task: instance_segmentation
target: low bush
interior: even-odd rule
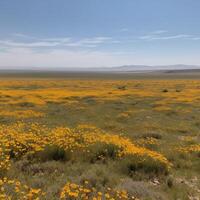
[[[154,175],[167,175],[168,173],[168,168],[164,165],[161,163],[150,158],[143,157],[139,156],[127,156],[127,157],[121,160],[121,168],[123,173],[126,174],[131,177],[135,175],[136,173],[140,172],[145,174]]]
[[[30,102],[21,102],[15,105],[18,105],[16,106],[25,107],[35,107],[35,104]]]
[[[143,134],[142,137],[145,138],[151,138],[149,137],[157,139],[162,139],[162,135],[158,133],[146,133],[148,134]]]
[[[168,91],[168,89],[163,89],[162,92],[167,93]]]
[[[121,85],[117,87],[119,90],[126,90],[126,86],[125,85]]]
[[[112,144],[97,143],[89,147],[89,154],[88,154],[90,162],[94,163],[99,160],[105,160],[109,158],[112,159],[116,159],[116,158],[118,155],[118,153],[120,149],[116,145]]]
[[[45,147],[43,151],[39,152],[38,151],[37,158],[41,161],[45,161],[43,162],[52,160],[59,161],[69,161],[71,158],[71,152],[69,151],[67,151],[63,148],[59,147],[55,145],[49,145]]]
[[[170,188],[174,187],[173,186],[173,178],[171,177],[170,176],[167,180],[167,186]]]
[[[17,160],[21,159],[20,158],[28,153],[28,150],[24,145],[20,144],[20,148],[22,149],[22,148],[24,149],[20,151],[18,148],[14,147],[10,148],[9,153],[9,155],[10,159]]]

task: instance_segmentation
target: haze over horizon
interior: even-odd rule
[[[170,65],[181,63],[188,65],[200,65],[199,55],[200,51],[200,28],[199,23],[200,15],[199,11],[200,1],[176,0],[157,0],[153,1],[137,0],[116,1],[112,0],[108,1],[104,0],[87,0],[83,1],[77,0],[39,0],[31,1],[21,0],[20,3],[12,0],[1,0],[0,5],[0,68],[25,68],[29,69],[34,68],[54,68],[58,67],[65,68],[81,67],[85,68],[96,67],[108,67],[130,65],[147,65],[151,66]]]

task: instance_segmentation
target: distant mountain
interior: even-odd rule
[[[181,74],[179,73],[183,74],[187,74],[194,73],[192,74],[197,73],[199,73],[200,72],[200,68],[196,69],[192,68],[194,69],[184,69],[170,70],[165,70],[162,72],[169,74],[176,74],[178,73]]]
[[[190,65],[178,64],[176,65],[154,65],[156,66],[150,65],[127,65],[112,67],[97,67],[91,68],[71,67],[57,67],[53,68],[43,67],[23,67],[7,68],[7,67],[0,69],[0,72],[10,72],[12,73],[13,71],[18,72],[27,71],[31,72],[50,71],[55,72],[53,71],[68,72],[136,72],[146,72],[165,71],[169,73],[181,70],[191,70],[200,69],[200,66],[196,65]]]
[[[190,65],[179,64],[175,65],[158,65],[154,66],[146,65],[126,65],[117,67],[109,68],[115,71],[144,71],[148,70],[146,71],[168,70],[176,70],[193,69],[200,69],[200,66],[194,65]]]
[[[179,64],[175,65],[157,65],[153,66],[147,65],[127,65],[112,67],[107,67],[81,68],[56,68],[56,70],[63,71],[72,71],[93,72],[129,72],[150,71],[170,70],[176,70],[193,69],[200,69],[200,66],[194,65],[190,65]],[[54,69],[51,70],[55,70],[55,67]]]

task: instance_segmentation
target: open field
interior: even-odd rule
[[[39,76],[36,75],[25,79],[22,74],[1,76],[0,83],[0,199],[45,199],[49,200],[60,199],[90,199],[94,200],[107,199],[182,200],[200,200],[200,82],[198,75],[155,75],[149,76],[144,74],[136,75],[124,74],[114,75],[110,74],[104,75],[100,73],[95,76],[91,74],[75,74],[70,77],[61,73],[57,78],[48,74]]]

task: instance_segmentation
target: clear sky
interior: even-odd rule
[[[156,65],[176,64],[180,63],[185,64],[193,64],[200,65],[200,0],[17,0],[0,0],[0,68],[11,67],[89,67],[114,66],[133,64]]]

